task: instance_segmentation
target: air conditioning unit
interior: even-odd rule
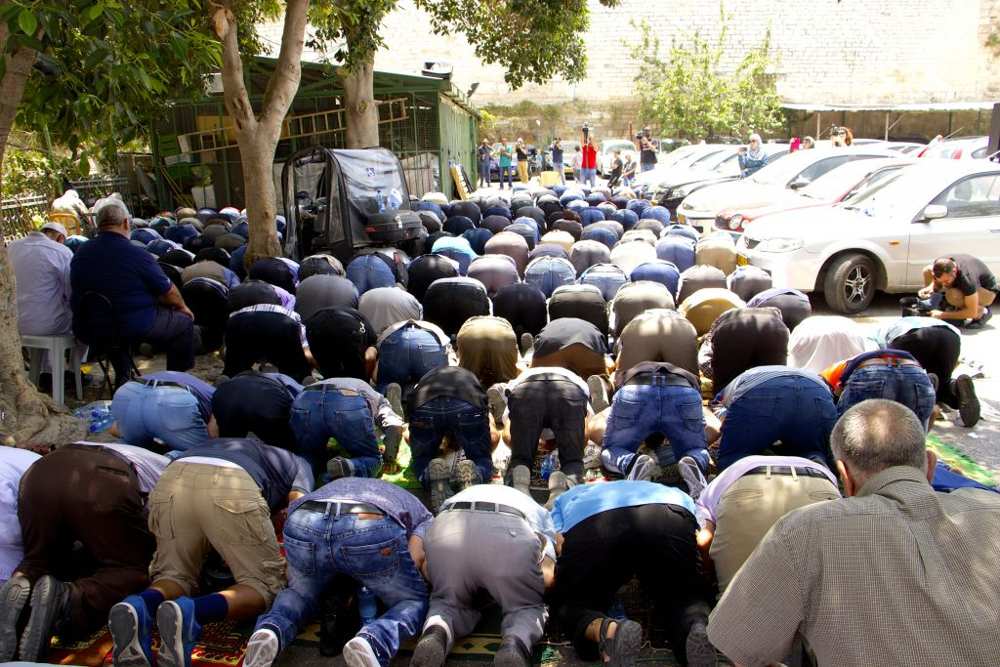
[[[446,80],[450,80],[453,72],[453,67],[451,63],[443,61],[425,61],[422,71],[424,76]]]
[[[207,76],[205,86],[205,90],[207,94],[223,94],[224,91],[221,73],[212,73]]]

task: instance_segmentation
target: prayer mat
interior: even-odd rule
[[[1000,485],[1000,480],[994,472],[976,462],[959,449],[952,445],[944,442],[932,433],[927,435],[926,444],[936,454],[940,461],[953,471],[972,480],[984,485],[996,488]]]

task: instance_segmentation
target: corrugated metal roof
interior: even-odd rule
[[[966,102],[948,102],[910,103],[875,105],[856,105],[840,104],[783,102],[782,107],[789,109],[814,112],[841,111],[849,112],[870,111],[900,112],[911,111],[954,111],[977,110],[991,110],[997,102],[991,101],[970,101]]]

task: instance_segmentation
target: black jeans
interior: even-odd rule
[[[33,582],[47,573],[72,584],[70,599],[71,631],[76,637],[90,632],[105,623],[111,606],[148,585],[148,569],[155,547],[155,540],[148,530],[143,500],[135,473],[125,460],[106,450],[88,445],[68,445],[49,454],[30,467],[21,480],[18,510],[24,544],[24,558],[16,569]],[[74,542],[82,543],[82,550],[74,550]]]
[[[644,594],[654,601],[656,614],[665,615],[672,649],[681,664],[686,664],[685,641],[691,626],[695,621],[708,619],[710,590],[702,575],[701,562],[695,539],[696,520],[688,511],[672,505],[649,504],[605,511],[592,516],[568,530],[556,568],[556,584],[552,596],[552,606],[564,631],[571,635],[575,649],[581,659],[589,661],[599,660],[598,644],[585,638],[585,630],[595,620],[604,618],[619,589],[634,577],[638,576]]]
[[[550,428],[554,433],[559,454],[561,471],[568,475],[581,475],[583,471],[583,456],[585,444],[585,428],[588,400],[582,389],[574,383],[558,374],[540,373],[516,385],[508,397],[512,454],[508,469],[512,470],[520,464],[532,469],[537,451],[539,438],[544,428]]]
[[[167,370],[183,372],[191,369],[194,365],[194,321],[189,317],[177,311],[163,307],[157,307],[153,326],[147,333],[139,338],[140,341],[145,341],[165,350]],[[120,370],[116,365],[116,374]]]
[[[300,382],[311,372],[303,351],[301,325],[285,314],[276,312],[248,312],[234,314],[228,321],[225,334],[226,350],[224,374],[230,377],[251,369],[258,361],[267,361],[277,366],[280,372]]]
[[[932,326],[913,330],[889,342],[889,347],[909,352],[928,373],[934,373],[938,378],[937,401],[953,408],[958,408],[958,399],[951,387],[951,379],[953,371],[958,364],[961,348],[961,338],[948,328],[939,326]]]

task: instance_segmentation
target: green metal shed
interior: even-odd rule
[[[475,174],[478,114],[450,81],[431,77],[375,71],[374,92],[379,105],[380,145],[394,152],[402,162],[411,194],[419,196],[429,191],[441,191],[451,198],[456,195],[449,163],[461,162],[468,174]],[[174,100],[170,115],[156,125],[153,142],[157,195],[160,207],[244,205],[243,180],[239,154],[218,81],[211,81],[202,100]],[[346,121],[343,105],[343,91],[336,66],[303,61],[300,86],[287,117],[275,157],[274,174],[281,209],[280,172],[285,159],[308,146],[345,147]],[[254,58],[245,69],[247,87],[255,109],[261,103],[266,83],[277,61],[270,58]]]

